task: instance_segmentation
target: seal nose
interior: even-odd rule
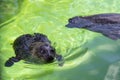
[[[66,25],[64,26],[67,27],[68,27],[69,24],[68,24]]]
[[[65,27],[70,28],[74,28],[74,24],[68,23],[69,24],[65,25]]]

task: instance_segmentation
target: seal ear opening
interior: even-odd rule
[[[12,57],[8,59],[5,63],[5,67],[10,67],[15,63],[13,62],[17,62],[21,60],[15,57]]]

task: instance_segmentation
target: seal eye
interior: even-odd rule
[[[70,23],[77,24],[79,19],[78,16],[76,21],[76,18],[70,19],[69,20]]]
[[[45,50],[41,50],[40,53],[45,54],[47,52]]]
[[[53,47],[50,51],[50,52],[55,53],[55,49]]]
[[[72,19],[69,19],[69,22],[72,23]]]

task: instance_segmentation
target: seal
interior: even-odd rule
[[[6,67],[11,67],[15,62],[19,62],[21,60],[30,61],[28,62],[43,63],[50,63],[54,61],[55,58],[57,61],[61,61],[63,60],[62,56],[57,54],[55,49],[52,45],[51,47],[51,42],[47,37],[46,35],[39,33],[34,33],[33,35],[31,34],[25,34],[20,36],[15,40],[13,44],[13,48],[15,52],[15,57],[12,57],[7,60],[5,64]],[[61,65],[60,63],[59,65]]]
[[[71,17],[68,21],[68,25],[67,23],[66,27],[71,28],[75,28],[86,29],[91,31],[100,33],[107,37],[111,39],[116,40],[120,38],[120,14],[116,13],[102,13],[104,14],[99,14],[87,16],[76,16],[72,18]]]

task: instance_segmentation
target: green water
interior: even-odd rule
[[[69,29],[64,26],[67,24],[68,19],[74,16],[81,15],[83,16],[88,15],[100,13],[119,13],[120,11],[120,5],[119,7],[120,1],[118,0],[24,0],[21,2],[17,1],[19,0],[14,0],[11,3],[12,7],[11,5],[10,9],[14,9],[15,14],[14,15],[10,13],[9,12],[5,7],[5,9],[1,8],[0,10],[3,9],[5,13],[1,13],[0,16],[4,16],[6,18],[0,18],[1,23],[0,26],[0,80],[120,80],[120,75],[119,77],[120,71],[120,40],[116,41],[114,41],[105,37],[100,34],[92,32],[87,30],[73,29]],[[57,62],[56,62],[49,64],[39,65],[41,64],[29,64],[24,62],[26,61],[21,61],[17,63],[13,66],[9,68],[4,66],[5,61],[10,57],[15,55],[11,45],[13,42],[19,35],[28,33],[33,34],[34,32],[45,33],[52,42],[52,44],[56,49],[57,53],[58,53],[64,56],[65,62],[63,66],[62,67],[58,66]],[[10,3],[5,2],[4,5],[7,4],[6,5],[10,4]],[[14,6],[14,2],[15,1],[17,2],[15,2],[16,6]],[[7,0],[5,1],[12,1],[13,0]],[[19,5],[20,7],[14,8]]]

